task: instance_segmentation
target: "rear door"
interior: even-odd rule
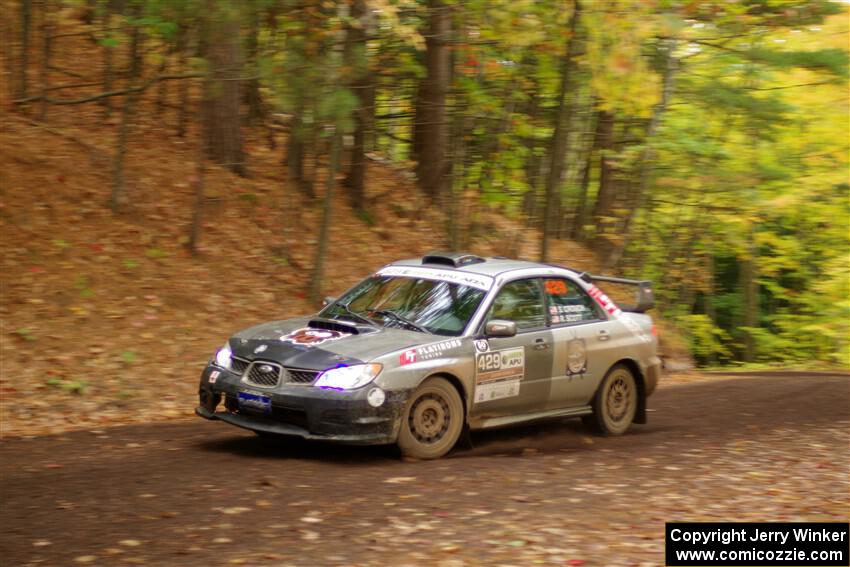
[[[513,337],[480,338],[475,341],[476,355],[476,372],[472,414],[477,417],[492,417],[517,414],[543,409],[550,396],[550,385],[553,360],[553,345],[552,334],[546,325],[546,316],[539,278],[529,278],[506,283],[499,291],[489,309],[482,326],[482,332],[487,321],[495,319],[514,321],[517,326],[517,334]]]
[[[543,278],[542,283],[545,299],[547,317],[553,336],[554,366],[550,398],[546,408],[558,408],[580,406],[589,404],[599,383],[615,357],[616,341],[612,340],[619,329],[617,321],[609,318],[595,301],[575,282],[568,278]]]

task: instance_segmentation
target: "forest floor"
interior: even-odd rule
[[[664,523],[671,521],[849,521],[850,467],[846,454],[850,436],[850,392],[847,374],[788,373],[712,376],[686,384],[663,383],[650,400],[649,422],[617,438],[590,437],[577,420],[546,422],[511,429],[473,433],[471,442],[438,461],[402,462],[389,447],[350,447],[260,438],[229,425],[204,421],[105,428],[44,437],[0,440],[0,476],[3,480],[0,550],[4,565],[268,565],[277,567],[327,565],[434,565],[440,567],[486,565],[651,566],[664,564]]]

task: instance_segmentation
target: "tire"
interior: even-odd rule
[[[438,377],[432,377],[424,381],[411,396],[404,408],[397,444],[403,456],[419,459],[437,459],[449,452],[455,445],[462,431],[464,423],[464,409],[461,397],[457,390],[448,380]]]
[[[634,375],[628,367],[622,364],[617,364],[610,369],[601,383],[593,402],[593,415],[589,416],[592,420],[593,427],[599,434],[612,436],[621,435],[627,431],[634,419],[637,410],[639,393]]]

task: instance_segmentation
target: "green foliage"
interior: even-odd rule
[[[21,328],[14,331],[13,333],[20,338],[27,342],[34,342],[37,340],[31,330],[27,328]]]
[[[88,276],[84,275],[78,275],[74,281],[74,286],[78,291],[81,297],[86,298],[90,298],[94,296],[94,292],[91,288]]]
[[[727,332],[716,326],[710,318],[703,314],[688,314],[677,318],[676,322],[681,330],[685,332],[692,353],[697,360],[703,363],[714,361],[728,362],[734,357],[727,345],[731,338]]]
[[[76,395],[83,395],[88,387],[89,383],[84,380],[71,380],[67,381],[63,381],[59,386],[68,393]]]
[[[120,356],[123,363],[128,366],[134,364],[138,359],[138,355],[133,351],[123,351]]]
[[[146,257],[154,260],[158,260],[166,258],[170,256],[170,253],[160,248],[154,247],[147,249],[145,253]]]

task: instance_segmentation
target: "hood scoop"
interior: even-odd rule
[[[347,323],[336,320],[326,319],[317,319],[309,320],[307,327],[317,329],[327,330],[356,335],[362,334],[366,334],[377,331],[378,330],[370,327],[360,326],[353,323]]]

